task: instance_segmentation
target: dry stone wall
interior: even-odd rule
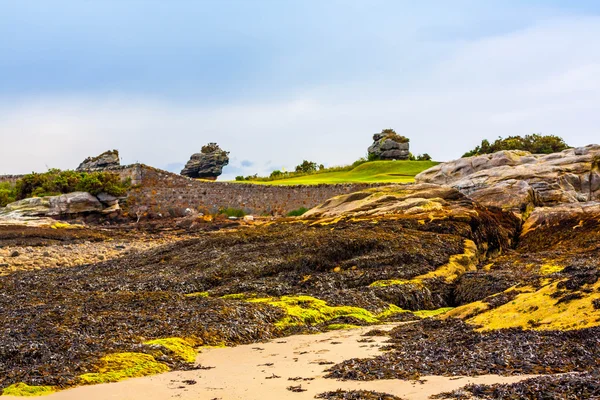
[[[15,183],[15,182],[19,179],[24,175],[0,175],[0,183],[5,182]]]
[[[334,196],[362,190],[369,187],[379,186],[382,184],[356,184],[277,186],[248,184],[244,183],[210,182],[195,180],[140,164],[112,169],[124,178],[131,178],[134,185],[129,194],[126,207],[129,213],[134,215],[167,216],[183,216],[187,208],[205,212],[213,212],[229,207],[243,210],[249,214],[260,215],[268,215],[283,214],[301,207],[311,208]]]

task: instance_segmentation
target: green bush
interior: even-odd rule
[[[16,201],[16,196],[15,187],[12,183],[6,182],[0,182],[0,207],[4,207],[8,204]]]
[[[468,157],[477,155],[488,154],[504,150],[521,150],[528,151],[534,154],[548,154],[562,151],[569,148],[565,141],[560,137],[553,135],[530,134],[523,137],[519,136],[510,136],[504,139],[500,137],[492,143],[485,139],[474,149],[464,154],[463,157]]]
[[[38,197],[51,196],[74,192],[88,192],[94,195],[104,192],[116,196],[120,196],[125,195],[130,185],[130,180],[123,182],[117,174],[109,172],[95,172],[63,171],[56,169],[52,169],[45,173],[33,173],[24,176],[16,182],[15,189],[15,196],[17,200],[33,197]]]
[[[397,134],[394,129],[389,128],[381,130],[381,134],[387,139],[390,139],[398,143],[407,143],[411,140],[410,139],[404,136]]]
[[[298,173],[312,173],[317,171],[317,165],[315,162],[311,162],[306,160],[304,160],[300,165],[296,166],[295,171]]]
[[[300,216],[307,212],[309,209],[304,207],[300,207],[300,208],[291,211],[287,213],[288,218],[289,217]]]
[[[416,158],[417,161],[431,161],[432,159],[432,158],[429,154],[425,153],[421,155],[418,155]]]
[[[239,209],[231,208],[220,209],[219,214],[227,215],[225,216],[230,217],[234,217],[241,218],[245,216],[246,214],[243,210]]]

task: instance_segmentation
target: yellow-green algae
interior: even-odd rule
[[[197,353],[195,344],[192,340],[188,340],[181,338],[173,337],[175,338],[167,338],[151,340],[144,343],[145,345],[161,346],[169,350],[177,357],[186,362],[192,363],[195,361]]]
[[[390,305],[388,309],[379,314],[375,314],[365,309],[359,307],[343,306],[331,306],[327,305],[326,301],[309,296],[300,295],[298,296],[284,296],[280,298],[263,298],[249,299],[248,302],[264,303],[281,308],[286,312],[286,316],[275,324],[278,328],[286,328],[296,326],[317,324],[326,322],[339,317],[352,317],[370,324],[374,324],[392,315],[406,311],[394,305]]]
[[[331,324],[327,326],[328,331],[329,330],[334,330],[353,329],[360,328],[360,326],[351,324]]]
[[[21,382],[20,383],[16,383],[5,388],[2,393],[5,396],[17,396],[22,397],[43,396],[51,394],[57,391],[53,386],[31,386]]]
[[[560,281],[555,281],[544,286],[537,290],[532,288],[528,291],[523,292],[511,301],[499,307],[479,313],[466,321],[471,324],[480,325],[482,330],[491,330],[515,327],[520,327],[525,329],[548,330],[568,330],[588,328],[600,325],[600,311],[594,308],[593,301],[600,298],[599,288],[600,282],[590,286],[586,285],[593,291],[580,299],[573,299],[567,302],[557,303],[557,298],[550,297],[559,290],[557,286]]]
[[[447,283],[451,283],[461,275],[468,271],[473,271],[477,270],[478,250],[476,245],[472,240],[464,239],[464,249],[463,253],[450,256],[448,263],[445,264],[433,271],[418,276],[409,280],[403,279],[395,279],[375,281],[369,285],[373,287],[379,287],[408,284],[421,285],[424,280],[439,277],[444,278]]]
[[[565,267],[549,263],[541,265],[539,270],[540,274],[544,275],[548,275],[562,271]]]
[[[471,324],[479,326],[481,331],[518,327],[525,329],[544,330],[572,330],[600,326],[600,310],[594,308],[593,301],[600,298],[600,282],[593,285],[585,285],[584,288],[590,289],[590,293],[579,299],[573,299],[567,302],[556,303],[558,299],[552,296],[560,290],[556,287],[561,280],[554,281],[544,280],[542,287],[537,289],[530,286],[508,288],[505,292],[518,290],[519,294],[512,300],[496,308],[492,308],[486,303],[482,301],[473,302],[456,308],[447,313],[444,317],[453,317],[460,318]]]
[[[100,361],[98,372],[84,374],[79,377],[80,383],[85,384],[96,384],[114,382],[129,378],[138,377],[162,373],[169,371],[169,367],[165,364],[159,362],[152,356],[147,354],[130,352],[125,352],[106,355]]]
[[[454,308],[452,307],[442,307],[444,308],[440,308],[432,310],[424,310],[414,311],[413,314],[421,318],[429,318],[434,317],[438,315],[444,314],[448,312]]]
[[[209,292],[205,292],[207,291],[203,292],[196,292],[185,294],[186,297],[209,297]]]

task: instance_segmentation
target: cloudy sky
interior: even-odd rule
[[[6,0],[0,4],[0,174],[75,168],[84,157],[119,148],[123,163],[141,162],[176,171],[207,142],[217,142],[232,155],[222,179],[295,166],[305,158],[327,165],[347,164],[365,155],[373,133],[389,127],[411,138],[411,152],[431,154],[437,161],[457,158],[484,138],[538,132],[561,135],[573,146],[600,142],[600,2],[593,0],[419,0],[338,0]]]

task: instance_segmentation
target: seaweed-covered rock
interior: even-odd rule
[[[526,151],[512,150],[461,159],[440,164],[417,175],[416,182],[450,185],[475,200],[486,206],[495,206],[514,211],[521,212],[532,206],[551,206],[564,203],[573,203],[600,200],[600,171],[598,167],[600,156],[600,145],[590,145],[583,147],[570,149],[557,153],[545,155],[532,154]]]
[[[193,154],[181,172],[181,175],[193,178],[198,178],[212,180],[216,180],[217,177],[221,175],[224,166],[228,165],[229,161],[228,152],[224,151],[218,145],[211,143],[202,148],[202,152]]]
[[[78,171],[100,170],[103,169],[120,166],[120,161],[119,154],[118,150],[109,150],[95,157],[89,157],[84,160],[77,168]]]

